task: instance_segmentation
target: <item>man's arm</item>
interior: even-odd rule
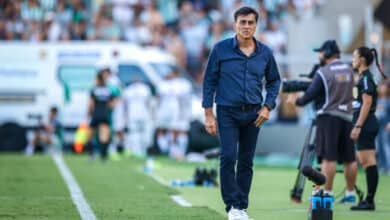
[[[218,82],[219,66],[217,57],[216,48],[214,47],[210,54],[206,68],[203,84],[203,97],[202,106],[205,110],[205,127],[208,133],[212,135],[216,135],[217,131],[216,120],[212,109],[216,87]]]
[[[264,122],[268,120],[270,115],[270,111],[275,107],[276,103],[276,99],[279,93],[280,85],[281,82],[280,77],[275,60],[273,55],[271,53],[269,62],[267,64],[265,72],[266,84],[266,98],[264,104],[264,105],[258,112],[258,116],[254,123],[256,127],[260,127]]]
[[[216,48],[214,47],[210,54],[206,68],[204,76],[203,85],[203,96],[202,107],[206,109],[208,108],[212,108],[213,105],[215,92],[218,81],[219,67],[217,55]]]
[[[315,74],[314,78],[308,89],[305,92],[303,96],[297,99],[295,104],[298,106],[303,106],[314,100],[316,98],[321,95],[321,94],[324,90],[324,85],[320,75],[319,74]]]
[[[351,132],[350,136],[352,140],[356,141],[358,138],[361,132],[361,129],[369,114],[373,100],[373,97],[370,95],[366,93],[363,93],[362,98],[363,103],[360,111],[358,119],[354,127]]]
[[[276,62],[273,55],[271,53],[271,56],[266,68],[265,74],[266,82],[266,98],[264,104],[269,110],[273,109],[275,107],[276,103],[276,99],[279,93],[280,86],[281,82],[279,73]]]

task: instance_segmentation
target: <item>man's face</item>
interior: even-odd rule
[[[256,23],[255,14],[250,14],[246,15],[239,15],[235,23],[235,30],[238,36],[243,39],[249,39],[253,38],[254,34],[256,30]]]

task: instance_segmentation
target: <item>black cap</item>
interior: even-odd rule
[[[336,54],[340,53],[339,47],[338,46],[335,40],[328,40],[324,42],[320,48],[317,48],[313,50],[316,52],[321,52],[327,50],[332,54]]]

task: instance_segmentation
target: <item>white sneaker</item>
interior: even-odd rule
[[[243,220],[253,220],[253,219],[249,217],[246,211],[247,210],[240,210],[242,217]]]
[[[232,207],[229,211],[228,214],[228,220],[244,220],[243,216],[242,215],[242,211],[238,209]]]

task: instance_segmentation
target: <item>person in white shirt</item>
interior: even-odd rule
[[[179,105],[179,113],[177,118],[173,126],[173,135],[174,141],[171,146],[169,154],[171,157],[179,160],[184,159],[187,150],[188,144],[188,132],[190,127],[191,115],[191,110],[192,106],[191,99],[192,86],[190,82],[186,79],[178,76],[177,72],[173,72],[174,77],[172,80],[173,87],[175,91],[174,93],[176,97],[177,101]]]
[[[125,112],[125,116],[128,130],[125,140],[125,146],[130,150],[137,156],[145,156],[147,148],[151,143],[150,120],[151,120],[150,103],[152,97],[152,93],[150,88],[148,85],[137,79],[132,83],[125,88],[123,92],[123,100]]]
[[[158,104],[156,113],[157,123],[156,135],[158,148],[164,154],[168,154],[171,146],[174,141],[173,132],[175,124],[178,120],[179,116],[179,103],[176,94],[174,82],[174,74],[168,74],[162,82],[157,86]]]

